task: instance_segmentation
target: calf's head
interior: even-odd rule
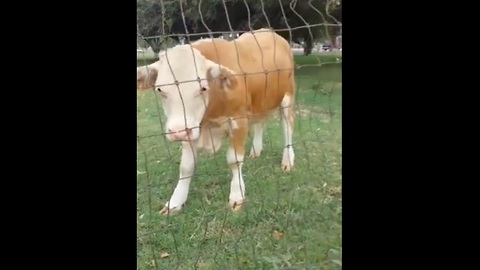
[[[189,141],[198,140],[200,133],[200,124],[203,118],[208,105],[210,95],[224,91],[231,91],[237,84],[235,76],[232,76],[232,71],[225,67],[206,59],[199,51],[189,45],[180,45],[159,53],[159,60],[149,65],[137,68],[137,89],[142,90],[150,88],[154,88],[156,93],[160,95],[163,109],[167,119],[166,124],[166,136],[171,141]]]

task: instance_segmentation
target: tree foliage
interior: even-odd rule
[[[209,36],[209,32],[223,32],[246,31],[263,27],[269,27],[275,29],[277,33],[292,41],[297,42],[303,40],[310,45],[315,39],[338,35],[339,26],[317,26],[322,23],[333,24],[341,24],[341,0],[137,0],[137,25],[139,34],[145,37],[157,36],[157,39],[146,39],[155,51],[160,50],[158,45],[165,37],[170,36],[178,41],[179,36],[187,34],[187,42]],[[204,35],[194,35],[202,32]],[[313,27],[305,27],[309,25]]]

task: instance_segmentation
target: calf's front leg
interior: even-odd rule
[[[245,150],[244,146],[248,131],[247,121],[243,119],[239,120],[236,120],[231,131],[230,136],[230,143],[226,155],[227,162],[231,170],[232,175],[229,199],[229,204],[232,210],[236,211],[240,209],[245,200],[245,186],[242,173],[242,167],[244,159]]]
[[[190,183],[195,170],[197,155],[197,150],[193,142],[192,143],[186,142],[182,142],[182,151],[180,167],[180,173],[178,182],[172,195],[169,201],[168,201],[160,212],[160,214],[167,214],[170,212],[179,211],[183,205],[186,201],[188,196]]]

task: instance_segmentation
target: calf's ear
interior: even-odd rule
[[[137,90],[143,90],[148,89],[154,87],[157,77],[157,75],[158,71],[156,67],[156,62],[154,63],[149,65],[138,67],[137,68]]]
[[[222,65],[216,63],[209,60],[207,60],[207,79],[211,82],[213,81],[218,83],[221,89],[226,90],[230,89],[234,89],[237,85],[237,77],[235,76],[233,71],[226,67]]]

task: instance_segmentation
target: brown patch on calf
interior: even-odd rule
[[[232,120],[236,122],[237,128],[231,130],[230,137],[230,147],[235,150],[236,155],[241,155],[243,158],[245,155],[245,141],[248,135],[248,122],[247,118],[242,118],[244,119],[240,119]],[[239,165],[240,164],[235,163],[233,164],[229,164],[230,167],[235,166],[235,167]]]
[[[291,98],[291,108],[287,110],[287,121],[294,126],[294,112],[293,108],[295,92],[294,69],[293,56],[288,41],[275,33],[266,29],[259,29],[251,33],[247,33],[242,35],[234,41],[228,41],[221,39],[214,39],[209,42],[193,42],[192,47],[198,50],[205,58],[221,66],[210,67],[206,74],[210,88],[209,93],[210,101],[201,124],[205,126],[211,125],[214,120],[227,117],[235,120],[239,127],[230,137],[230,146],[244,155],[244,145],[250,124],[266,121],[271,112],[280,106],[281,102],[285,95]]]

